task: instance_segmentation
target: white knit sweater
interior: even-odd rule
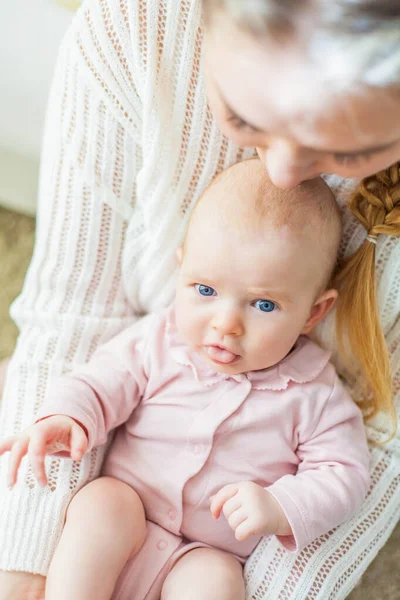
[[[175,251],[182,238],[192,206],[216,172],[255,152],[238,148],[219,133],[207,105],[203,72],[200,0],[86,0],[62,44],[50,99],[43,147],[36,248],[22,293],[11,312],[21,332],[8,376],[3,401],[0,435],[12,434],[31,424],[53,378],[89,358],[97,346],[134,321],[138,316],[168,303],[173,295]],[[371,450],[373,487],[358,516],[307,547],[298,557],[287,553],[273,537],[261,543],[246,567],[248,598],[292,599],[344,599],[391,532],[400,515],[400,438],[384,448]],[[25,460],[15,489],[6,489],[7,457],[1,460],[0,517],[0,569],[21,570],[45,574],[62,528],[64,513],[73,493],[99,473],[104,450],[97,449],[77,465],[68,460],[48,459],[49,487],[40,490]],[[377,272],[382,323],[392,353],[397,394],[400,387],[400,244],[392,238],[379,239],[377,250]],[[351,253],[365,237],[365,230],[346,212],[342,252]],[[342,204],[355,184],[330,178]],[[319,330],[325,344],[330,345],[332,325],[329,321]]]

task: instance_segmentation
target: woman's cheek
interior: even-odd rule
[[[260,139],[256,138],[254,135],[237,129],[227,122],[224,114],[219,120],[217,116],[216,117],[217,124],[220,131],[225,137],[233,142],[239,146],[244,147],[255,147],[259,142],[260,144]]]

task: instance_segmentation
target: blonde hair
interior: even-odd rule
[[[341,351],[345,357],[355,360],[365,382],[365,396],[359,403],[367,419],[382,411],[392,417],[393,431],[391,438],[396,433],[397,421],[393,400],[390,358],[379,318],[375,274],[375,258],[377,237],[381,234],[400,237],[400,166],[397,162],[389,168],[363,180],[358,191],[349,201],[349,208],[365,228],[368,235],[359,249],[351,256],[344,260],[336,276],[335,283],[340,292],[337,307],[337,331]]]
[[[306,36],[302,35],[302,39],[307,38],[307,55],[314,64],[323,68],[321,74],[332,88],[336,86],[340,90],[359,85],[369,85],[383,87],[400,84],[400,0],[335,0],[315,2],[311,0],[203,0],[207,25],[211,23],[216,12],[225,13],[240,28],[258,37],[279,38],[280,45],[283,39],[295,37],[303,28],[307,28]]]

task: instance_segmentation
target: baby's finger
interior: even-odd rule
[[[13,447],[12,447],[9,461],[8,480],[8,485],[11,487],[16,483],[18,470],[22,459],[27,453],[29,441],[29,437],[25,436],[14,443]]]
[[[82,457],[86,451],[88,444],[87,436],[81,427],[77,423],[71,427],[70,442],[70,448],[71,458],[76,461],[80,461]]]
[[[247,513],[242,508],[235,511],[231,514],[227,520],[229,525],[230,526],[232,530],[236,532],[237,529],[248,517]]]
[[[243,541],[247,540],[250,536],[254,535],[254,529],[250,519],[246,518],[243,522],[238,525],[235,531],[235,538],[239,541]]]
[[[47,484],[47,478],[45,470],[45,461],[47,442],[45,435],[41,433],[32,434],[29,446],[28,454],[31,466],[34,473],[40,485],[44,488]]]
[[[239,494],[236,493],[236,494],[226,501],[223,507],[223,513],[226,519],[229,519],[229,516],[238,509],[242,506],[242,499]]]
[[[11,451],[12,448],[16,441],[16,436],[11,436],[0,440],[0,456],[4,454],[6,452]]]
[[[211,498],[210,508],[213,518],[218,519],[220,515],[222,509],[225,503],[226,502],[237,493],[239,487],[235,484],[231,484],[223,487],[218,493]]]

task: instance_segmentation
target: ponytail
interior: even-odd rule
[[[392,382],[389,353],[379,319],[375,272],[375,260],[377,236],[383,234],[400,237],[400,181],[399,162],[389,168],[363,180],[358,191],[349,201],[349,208],[366,230],[367,236],[361,247],[341,264],[335,278],[335,284],[339,292],[336,326],[340,351],[347,360],[355,361],[357,368],[364,381],[364,397],[358,402],[366,418],[371,418],[381,411],[391,416],[394,436],[397,426],[397,419],[393,401]]]

